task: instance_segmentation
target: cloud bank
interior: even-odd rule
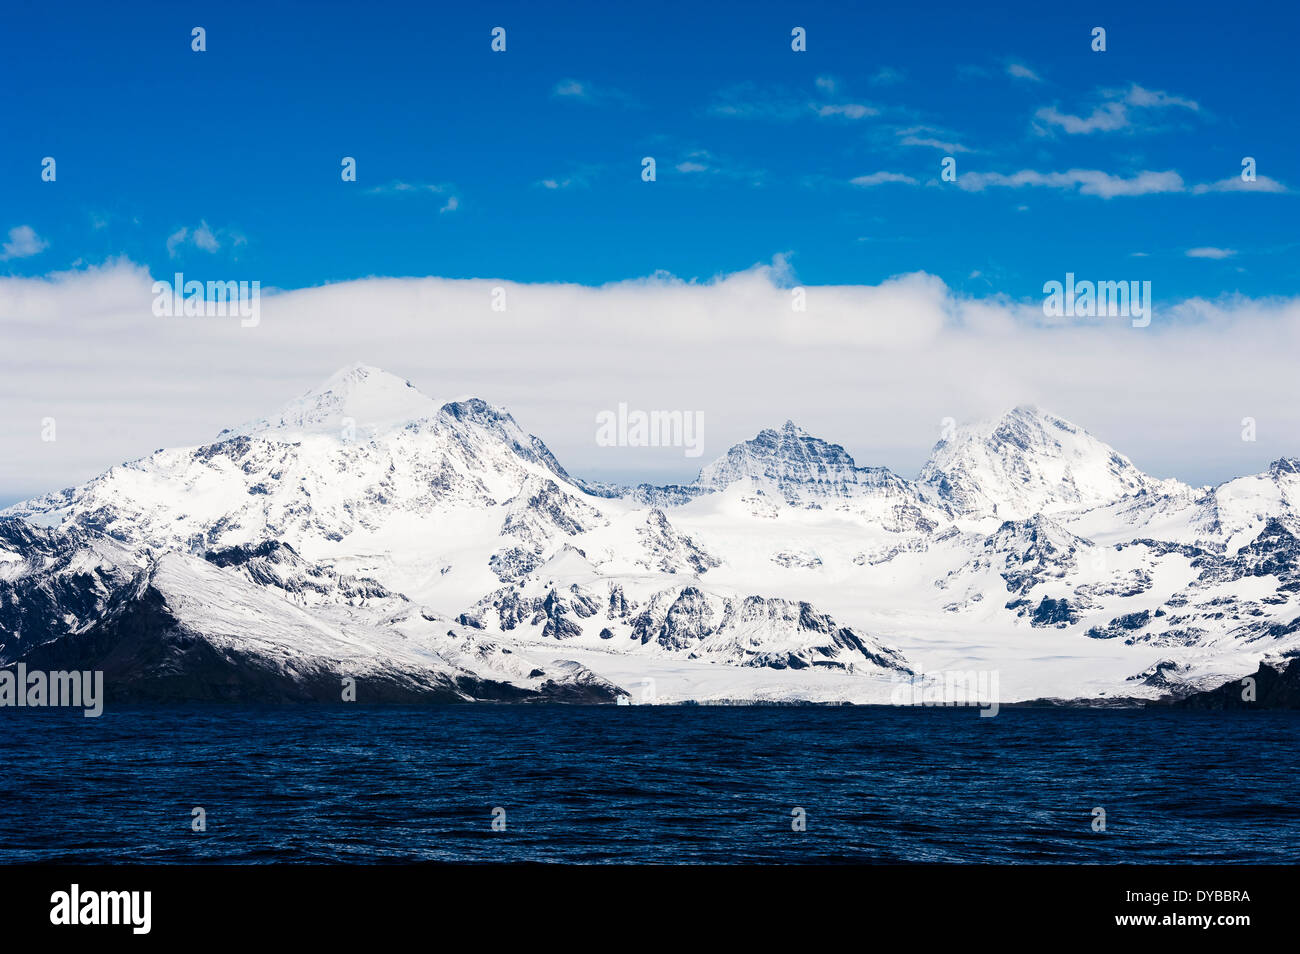
[[[222,429],[263,415],[356,360],[391,370],[440,401],[475,395],[508,409],[577,475],[632,480],[690,479],[701,464],[673,448],[605,448],[595,444],[595,416],[624,402],[634,409],[700,411],[704,416],[704,460],[786,418],[848,449],[862,464],[885,464],[912,476],[926,457],[946,417],[964,420],[995,415],[1018,403],[1036,403],[1091,430],[1150,472],[1200,483],[1260,470],[1273,458],[1300,453],[1300,408],[1293,399],[1293,357],[1300,342],[1300,298],[1161,301],[1157,288],[1152,326],[1139,330],[1123,319],[1047,320],[1038,301],[962,297],[934,276],[916,272],[870,286],[817,286],[803,289],[806,311],[794,311],[795,277],[779,257],[774,263],[696,283],[661,274],[598,287],[432,278],[374,278],[263,296],[260,325],[244,329],[236,318],[158,318],[152,312],[152,275],[127,260],[37,279],[0,278],[0,401],[0,500],[63,487],[160,447],[206,443]],[[1256,419],[1258,441],[1241,441],[1242,418]],[[57,421],[57,441],[41,441],[46,418]]]

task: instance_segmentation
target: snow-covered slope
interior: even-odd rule
[[[72,620],[38,640],[28,639],[0,650],[0,664],[22,658],[30,667],[103,670],[110,699],[246,701],[341,700],[346,679],[355,683],[357,701],[613,701],[619,690],[578,663],[544,651],[521,654],[418,608],[378,587],[306,565],[283,544],[267,544],[255,549],[209,553],[207,559],[177,552],[166,552],[102,594],[98,613],[88,620]]]
[[[1143,474],[1125,457],[1073,424],[1029,407],[961,429],[939,444],[917,481],[855,462],[846,451],[788,422],[731,448],[686,486],[624,488],[590,485],[570,476],[540,440],[524,432],[508,413],[477,399],[440,404],[393,375],[358,364],[264,418],[223,432],[212,443],[167,450],[115,467],[89,482],[0,512],[0,665],[24,660],[102,665],[115,674],[121,698],[334,698],[341,678],[365,678],[375,698],[477,699],[806,700],[888,701],[897,683],[952,670],[1000,673],[1002,698],[1154,695],[1206,685],[1300,650],[1299,522],[1300,464],[1282,459],[1263,474],[1200,490]]]

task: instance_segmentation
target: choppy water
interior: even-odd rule
[[[1297,778],[1300,714],[1006,709],[990,720],[971,709],[474,706],[421,708],[338,706],[282,708],[115,708],[96,720],[59,710],[0,710],[0,861],[272,862],[279,861],[865,862],[1295,862],[1300,844],[1300,783]],[[206,809],[207,832],[191,832],[193,807]],[[1094,806],[1106,809],[1106,833],[1092,831]],[[806,832],[791,830],[795,807],[806,812]],[[506,831],[491,830],[495,807],[504,808]]]

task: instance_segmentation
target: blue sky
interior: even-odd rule
[[[962,294],[1041,298],[1042,283],[1071,271],[1086,277],[1152,280],[1157,298],[1289,295],[1296,291],[1300,129],[1294,121],[1296,4],[1000,4],[989,13],[968,4],[772,4],[738,3],[405,5],[220,3],[10,5],[0,31],[3,275],[39,275],[123,256],[159,275],[256,278],[266,286],[296,288],[375,275],[469,277],[596,284],[656,273],[703,279],[787,254],[801,283],[872,284],[896,274],[925,269]],[[1255,157],[1264,189],[1215,191],[1239,174],[1243,156]],[[937,182],[943,156],[957,158],[958,183]],[[341,157],[357,157],[358,182],[340,181]],[[190,51],[190,28],[207,29],[207,52]],[[807,28],[807,52],[790,50],[791,27]],[[507,28],[507,52],[489,50],[493,26]],[[57,182],[40,182],[40,160],[57,159]],[[641,181],[641,157],[656,157],[657,182]],[[1092,27],[1107,28],[1107,52],[1090,50]]]

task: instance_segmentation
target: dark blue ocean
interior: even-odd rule
[[[883,862],[1295,862],[1300,844],[1299,713],[1006,709],[990,720],[973,709],[480,706],[450,707],[117,707],[92,720],[67,710],[0,710],[0,861],[105,862]],[[207,832],[191,832],[192,808],[205,809]],[[1106,809],[1106,832],[1092,831],[1094,807]],[[806,831],[792,831],[793,809],[805,810]],[[492,831],[493,808],[504,808],[505,831]]]

